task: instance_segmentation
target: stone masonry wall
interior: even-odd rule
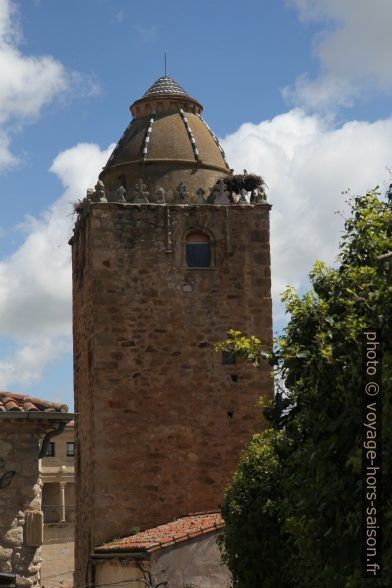
[[[73,282],[73,317],[74,392],[75,412],[78,416],[75,422],[75,503],[78,525],[75,529],[75,586],[85,586],[88,582],[87,558],[92,549],[94,478],[94,419],[93,372],[92,368],[93,358],[93,335],[92,274],[88,269],[91,265],[90,244],[90,227],[91,219],[84,219],[83,230],[78,232],[72,250]]]
[[[269,206],[265,204],[228,206],[208,205],[127,205],[102,203],[91,205],[77,225],[73,242],[75,388],[77,421],[77,495],[78,523],[76,545],[77,587],[86,583],[88,556],[95,546],[116,536],[127,535],[134,526],[144,528],[168,521],[181,514],[217,508],[238,461],[240,453],[254,432],[260,429],[260,411],[255,407],[260,395],[272,396],[273,388],[268,368],[257,370],[245,364],[222,365],[221,356],[213,351],[213,343],[224,338],[229,327],[257,335],[269,346],[272,336],[270,285]],[[209,236],[213,251],[211,267],[199,269],[186,267],[185,252],[186,234],[200,229]]]
[[[2,420],[0,434],[0,571],[10,573],[16,573],[17,586],[40,587],[40,568],[41,562],[40,547],[31,547],[26,544],[26,517],[29,512],[39,512],[41,507],[41,490],[38,480],[38,466],[39,438],[43,431],[39,427],[35,428],[31,422],[27,425],[20,421],[6,421]]]

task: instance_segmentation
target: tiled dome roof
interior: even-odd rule
[[[152,97],[158,95],[175,95],[188,96],[184,89],[178,84],[169,76],[162,76],[147,90],[143,96],[143,98],[148,97]]]
[[[187,187],[194,195],[200,187],[205,191],[210,190],[222,174],[228,174],[230,170],[217,138],[201,117],[202,105],[195,99],[187,94],[184,89],[167,75],[161,77],[145,92],[143,96],[131,104],[130,108],[133,118],[117,144],[100,176],[108,193],[114,192],[121,184],[130,194],[141,177],[148,187],[148,191],[153,195],[162,188],[168,195],[167,202],[172,202],[176,187],[187,178]]]

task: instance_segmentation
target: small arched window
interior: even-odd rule
[[[195,232],[189,234],[186,240],[186,261],[188,267],[209,267],[211,259],[211,251],[210,242],[208,236],[203,233]]]

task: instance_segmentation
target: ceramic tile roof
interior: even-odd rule
[[[171,78],[168,76],[162,76],[147,90],[143,96],[143,98],[152,96],[161,95],[175,95],[188,96],[184,89]]]
[[[96,553],[124,552],[143,551],[151,552],[216,531],[223,527],[223,520],[220,512],[210,512],[208,513],[198,513],[187,515],[169,523],[145,530],[131,536],[120,539],[102,545],[94,549]]]
[[[22,394],[18,394],[4,391],[0,391],[0,412],[7,412],[11,411],[18,412],[43,412],[47,413],[60,412],[68,412],[68,407],[64,404],[50,402],[42,399],[30,397]]]

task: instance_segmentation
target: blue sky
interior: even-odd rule
[[[204,117],[222,141],[231,165],[239,170],[245,167],[266,177],[272,209],[273,286],[276,326],[283,325],[284,317],[277,294],[288,282],[303,290],[308,272],[316,258],[334,261],[342,218],[333,213],[342,207],[341,191],[349,187],[358,192],[389,181],[388,167],[392,167],[392,128],[391,113],[392,69],[390,55],[391,4],[386,0],[376,0],[372,5],[366,0],[277,0],[273,2],[204,0],[194,3],[171,1],[91,0],[59,2],[48,0],[0,0],[0,203],[0,388],[72,403],[72,374],[70,332],[71,289],[68,239],[72,222],[72,204],[94,181],[110,150],[129,122],[129,104],[140,96],[163,72],[163,53],[167,52],[167,72],[204,105]]]

